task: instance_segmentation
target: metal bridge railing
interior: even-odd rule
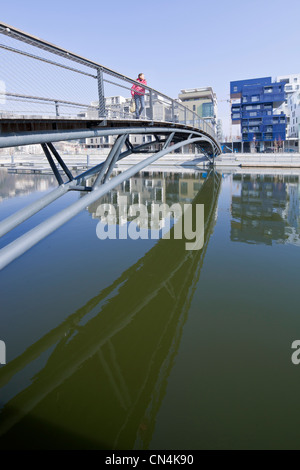
[[[0,117],[42,117],[88,119],[118,119],[127,120],[134,119],[135,115],[130,112],[131,95],[130,91],[133,84],[139,84],[134,80],[95,62],[87,59],[0,22],[0,59],[1,63],[0,82]],[[207,122],[180,102],[148,86],[144,86],[145,90],[145,109],[140,119],[145,120],[178,123],[201,130],[216,140],[214,128]]]

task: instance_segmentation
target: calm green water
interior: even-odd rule
[[[99,240],[96,235],[100,200],[6,268],[0,274],[1,298],[0,339],[6,342],[7,364],[0,367],[0,448],[189,449],[300,448],[299,429],[300,366],[291,364],[292,342],[300,338],[299,289],[300,231],[300,174],[281,176],[255,174],[206,174],[191,171],[187,173],[140,173],[108,195],[104,201],[115,203],[119,194],[127,195],[130,202],[139,201],[149,205],[153,202],[205,204],[205,238],[202,250],[185,251],[185,240]],[[39,197],[56,183],[50,176],[12,175],[0,170],[0,219]],[[45,218],[81,196],[77,193],[67,195],[0,240],[0,247]]]

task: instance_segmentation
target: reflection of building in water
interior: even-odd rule
[[[36,191],[45,191],[49,188],[57,185],[55,177],[50,175],[44,175],[28,174],[24,175],[12,174],[8,173],[7,170],[0,170],[0,201],[4,199],[11,198],[18,196],[24,196]]]
[[[144,171],[117,186],[106,195],[88,207],[89,212],[92,213],[93,218],[99,218],[99,212],[98,208],[103,204],[108,204],[119,205],[120,197],[127,197],[127,204],[142,204],[146,206],[151,213],[151,207],[153,203],[160,204],[165,203],[171,206],[174,203],[187,204],[192,202],[202,186],[204,179],[201,173],[174,173],[151,171]]]
[[[199,181],[199,179],[183,178],[182,177],[179,181],[179,199],[180,201],[184,200],[184,202],[189,203],[187,202],[192,202],[195,197],[195,196],[199,191],[203,182]]]
[[[299,176],[282,176],[250,175],[234,175],[232,183],[232,210],[231,233],[231,240],[249,243],[259,243],[272,244],[272,242],[300,244],[300,238],[299,187]]]

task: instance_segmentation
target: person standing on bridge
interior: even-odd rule
[[[131,89],[131,94],[135,101],[135,107],[136,119],[139,119],[140,116],[145,107],[144,94],[145,96],[145,88],[139,85],[134,84]],[[144,85],[147,85],[147,81],[146,81],[143,73],[139,73],[138,78],[135,80],[137,81]]]

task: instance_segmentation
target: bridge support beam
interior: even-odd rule
[[[50,150],[55,157],[58,162],[62,168],[69,179],[70,181],[74,179],[72,174],[71,172],[59,154],[52,143],[47,143],[47,145]]]
[[[60,185],[64,183],[59,172],[53,160],[50,150],[69,179],[70,182],[74,179],[72,174],[71,172],[57,151],[52,143],[42,143],[41,145],[44,152],[53,172],[57,180]]]
[[[106,183],[108,180],[120,155],[122,147],[123,147],[124,143],[127,138],[127,134],[123,134],[125,135],[119,137],[118,140],[118,146],[112,159],[110,163],[104,179],[103,183]]]
[[[120,155],[121,149],[128,136],[129,135],[125,134],[123,135],[118,137],[115,142],[105,162],[104,162],[100,171],[93,186],[93,190],[97,189],[102,183],[104,178],[104,182],[106,181],[108,177],[111,173],[114,167],[116,162]],[[106,170],[107,170],[107,172],[105,176],[104,175]]]
[[[56,166],[53,159],[47,146],[47,144],[43,143],[41,145],[47,159],[53,172],[55,177],[57,180],[59,185],[61,185],[64,183],[62,178],[57,167]]]
[[[174,137],[175,133],[176,132],[172,132],[168,137],[166,140],[165,145],[164,143],[163,149],[168,148],[171,143]]]

